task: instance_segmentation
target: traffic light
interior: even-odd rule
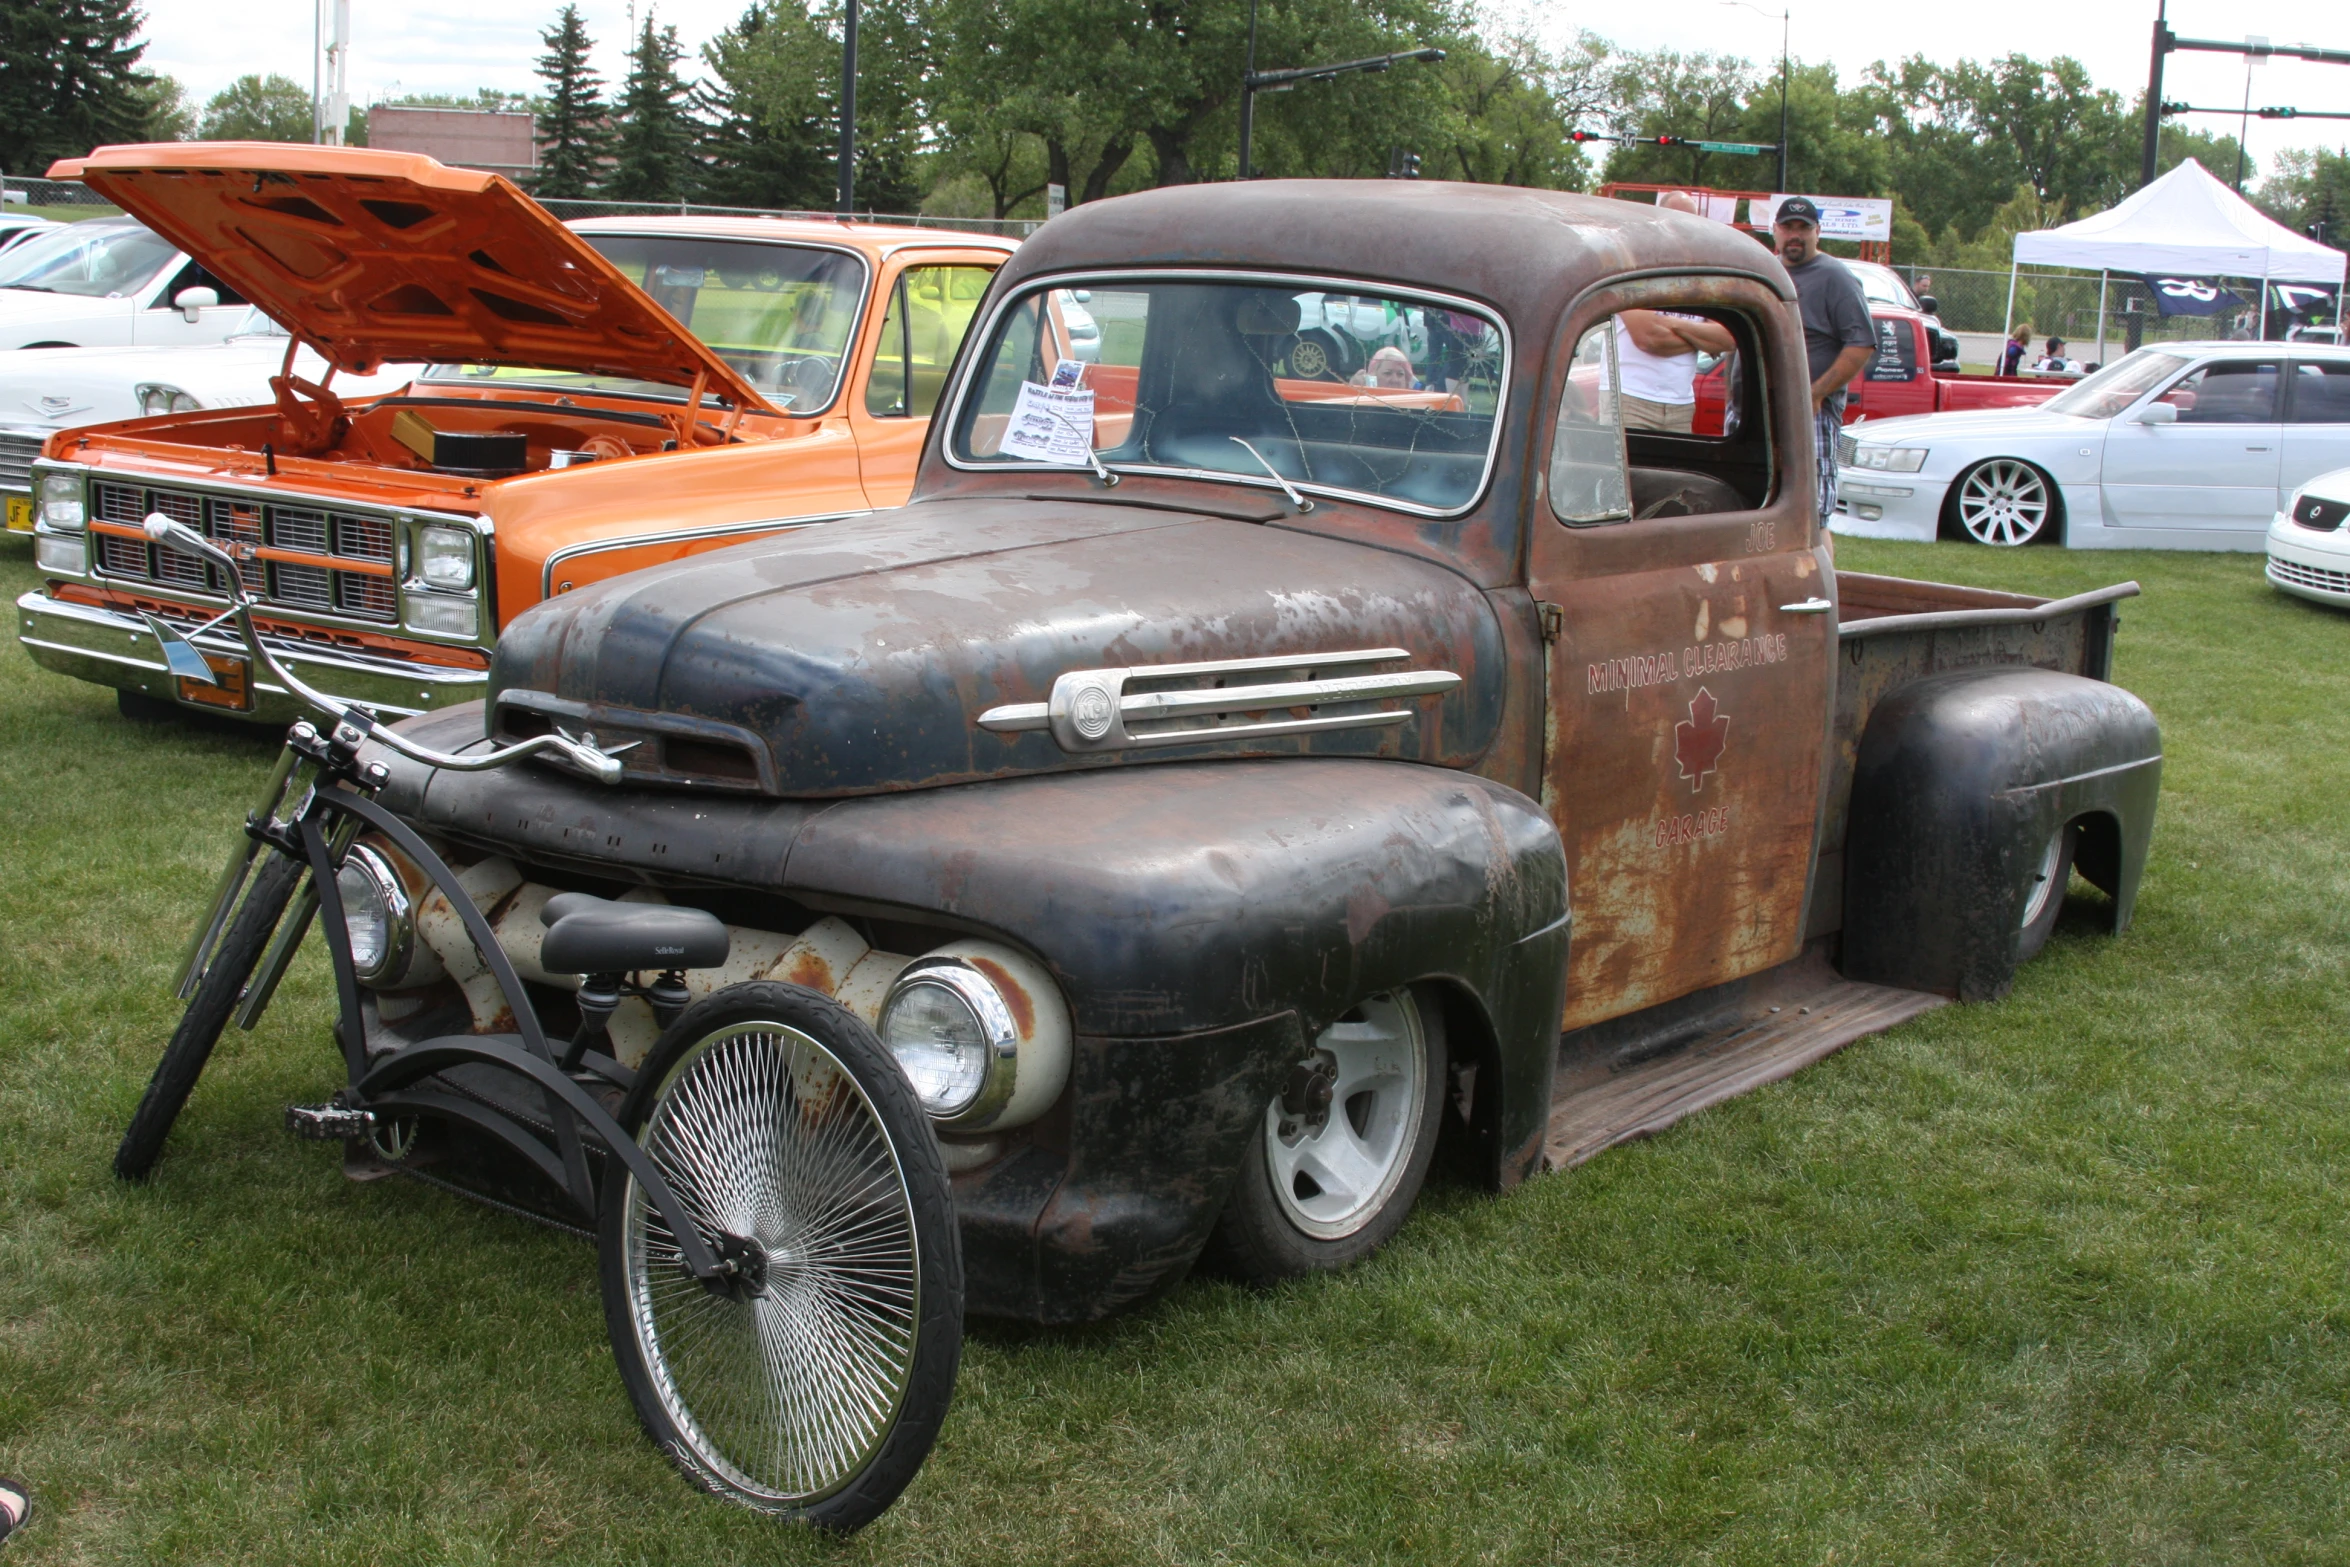
[[[1387,178],[1416,180],[1420,178],[1422,160],[1419,154],[1397,147],[1392,150]]]

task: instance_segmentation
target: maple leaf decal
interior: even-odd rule
[[[1706,776],[1714,770],[1725,747],[1730,718],[1719,713],[1717,704],[1708,689],[1701,687],[1689,705],[1689,719],[1675,725],[1675,755],[1681,777],[1691,781],[1693,794],[1700,789]]]

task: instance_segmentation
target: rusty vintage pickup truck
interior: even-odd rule
[[[1261,1280],[1344,1266],[1397,1232],[1436,1160],[1496,1189],[1575,1162],[1948,999],[1994,999],[2047,938],[2078,872],[2114,931],[2127,925],[2152,833],[2161,756],[2153,715],[2108,679],[2122,585],[2058,602],[1838,572],[1816,514],[1811,415],[1794,293],[1777,260],[1718,224],[1569,194],[1450,184],[1269,183],[1165,190],[1086,206],[1047,225],[995,278],[947,387],[910,504],[845,526],[787,534],[585,587],[519,615],[495,651],[485,701],[405,720],[396,733],[441,754],[519,744],[573,759],[474,773],[382,751],[376,801],[453,869],[553,1033],[581,982],[551,933],[647,903],[691,906],[728,927],[686,988],[784,1012],[762,1034],[894,1054],[944,1155],[969,1310],[1048,1322],[1088,1319],[1144,1303],[1201,1260]],[[772,1474],[762,1453],[807,1367],[755,1345],[834,1343],[855,1263],[814,1249],[794,1170],[760,1163],[801,1083],[681,1089],[718,1046],[605,987],[612,1053],[596,1081],[679,1190],[735,1207],[703,1290],[657,1260],[606,1284],[616,1343],[714,1332],[737,1358],[629,1383],[649,1429],[703,1485],[778,1512],[813,1509],[879,1448]],[[339,879],[369,1059],[438,1035],[511,1031],[513,1009],[400,838],[366,832]],[[1739,342],[1722,435],[1626,430],[1608,398],[1567,395],[1578,355],[1609,353],[1612,314],[1632,307],[1702,314]],[[356,1152],[573,1221],[560,1185],[469,1150],[467,1123],[519,1126],[546,1112],[457,1071],[438,1091],[464,1114]],[[1300,328],[1334,295],[1400,323],[1381,385],[1318,377]],[[934,1432],[944,1402],[896,1382],[861,1417],[859,1442],[915,1420]],[[643,1260],[651,1209],[606,1195],[608,1252]],[[1091,359],[1064,357],[1051,323],[1081,292],[1100,339]],[[657,945],[703,916],[672,909],[638,932]]]

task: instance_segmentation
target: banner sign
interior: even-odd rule
[[[1890,198],[1853,198],[1813,195],[1809,198],[1820,210],[1819,236],[1825,239],[1890,242],[1893,206]],[[1771,194],[1759,213],[1752,210],[1757,204],[1749,200],[1750,222],[1760,227],[1770,227],[1780,206],[1792,193]]]
[[[2141,279],[2154,299],[2159,316],[2210,317],[2242,308],[2247,302],[2212,278],[2148,274]]]

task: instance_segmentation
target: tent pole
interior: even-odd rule
[[[2256,332],[2256,340],[2265,341],[2266,318],[2268,298],[2270,290],[2268,278],[2265,274],[2258,282],[2259,292],[2258,328]],[[2268,255],[2264,251],[2264,269],[2269,261]]]
[[[2097,363],[2101,368],[2105,353],[2106,313],[2108,292],[2109,272],[2101,268],[2100,279],[2099,314],[2097,340]]]
[[[2011,277],[2005,313],[2001,343],[1998,352],[1999,358],[1995,363],[2003,363],[2007,344],[2012,337],[2014,322],[2014,310],[2017,287],[2017,273],[2018,263],[2011,259]]]

